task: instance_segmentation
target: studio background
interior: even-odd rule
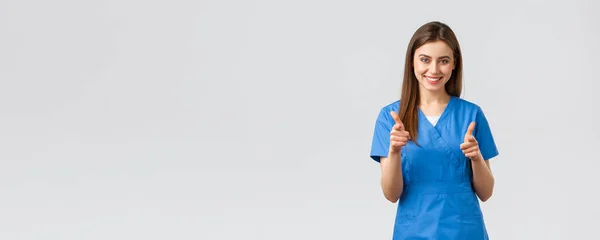
[[[416,28],[432,20],[446,22],[457,34],[464,56],[464,85],[462,97],[481,105],[490,123],[501,155],[490,162],[496,179],[494,196],[482,206],[491,239],[589,239],[596,236],[600,213],[598,189],[598,86],[600,28],[597,3],[590,1],[360,1],[137,1],[133,0],[105,1],[29,1],[1,0],[0,13],[0,239],[78,239],[391,239],[396,205],[386,201],[380,189],[380,167],[368,157],[376,117],[381,107],[399,98],[406,46]]]

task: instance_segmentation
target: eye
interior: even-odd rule
[[[427,58],[421,58],[421,61],[425,63],[428,63],[429,61],[429,59]]]
[[[441,61],[442,64],[446,64],[450,62],[446,59],[445,59]]]

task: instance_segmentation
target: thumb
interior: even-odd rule
[[[475,122],[471,122],[469,126],[468,125],[467,133],[465,135],[465,141],[470,140],[471,140],[471,138],[473,131],[475,127]]]
[[[390,114],[394,120],[396,124],[398,124],[402,130],[404,130],[404,126],[400,119],[398,115],[395,111],[390,111]]]

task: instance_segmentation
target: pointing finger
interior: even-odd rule
[[[475,127],[475,122],[471,122],[469,126],[468,127],[467,133],[465,135],[465,141],[470,140],[470,137],[468,136],[472,136],[473,131]]]
[[[404,130],[404,126],[400,119],[398,115],[395,111],[391,111],[390,113],[392,117],[395,121],[397,125],[399,125],[401,130]]]
[[[390,111],[390,114],[395,121],[396,123],[400,122],[400,120],[398,114],[394,111]]]

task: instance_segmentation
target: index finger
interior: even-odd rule
[[[400,125],[400,127],[403,131],[404,127],[404,126],[400,119],[398,115],[395,111],[391,111],[390,113],[393,119],[395,120],[396,124]]]
[[[468,136],[472,135],[475,125],[475,122],[471,122],[469,126],[468,127],[466,135],[470,135]]]

